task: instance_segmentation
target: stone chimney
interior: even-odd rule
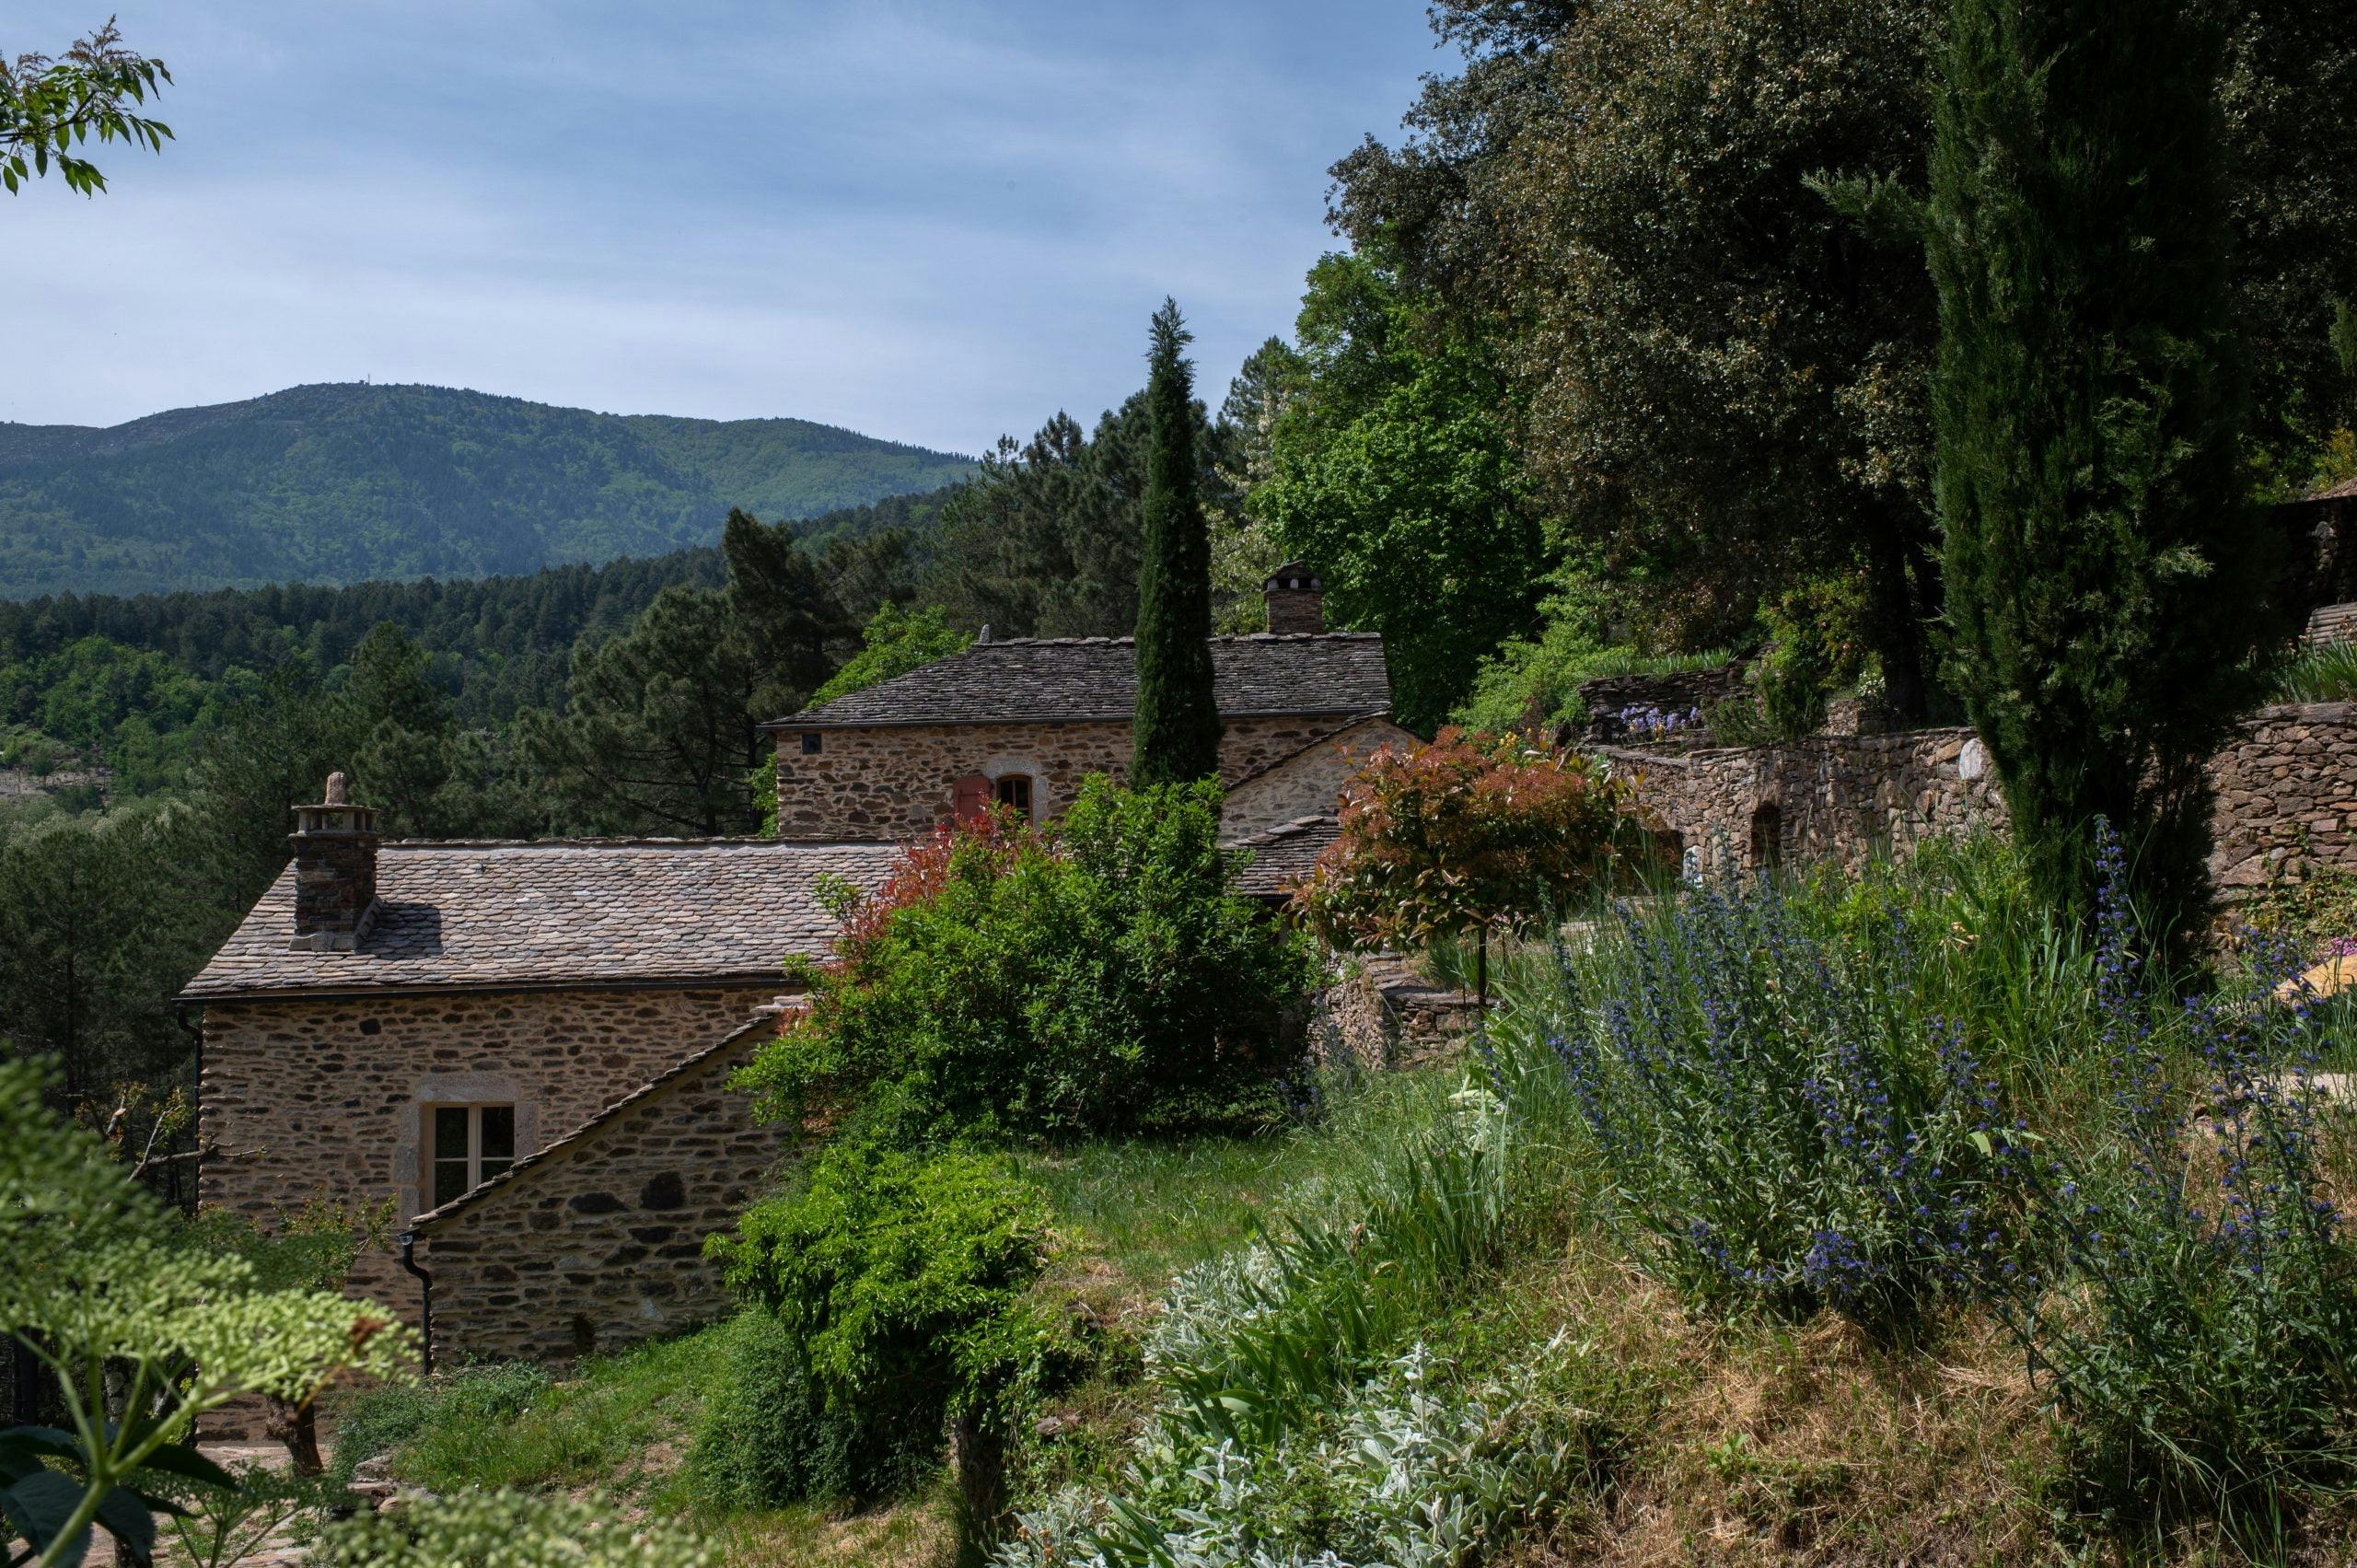
[[[289,945],[292,950],[346,952],[355,950],[377,913],[376,877],[378,839],[374,828],[375,810],[348,802],[345,775],[338,771],[328,777],[322,803],[296,807],[296,828],[291,838],[296,876],[295,934]]]
[[[1263,583],[1268,632],[1271,633],[1317,633],[1324,632],[1322,614],[1323,584],[1304,563],[1294,561],[1282,565]]]

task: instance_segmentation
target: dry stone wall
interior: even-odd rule
[[[775,1028],[763,1023],[737,1032],[706,1055],[610,1111],[581,1132],[421,1226],[435,1292],[434,1336],[437,1356],[452,1361],[498,1359],[563,1360],[679,1331],[724,1315],[728,1300],[719,1269],[703,1256],[705,1237],[729,1227],[772,1177],[788,1149],[784,1128],[754,1118],[749,1098],[728,1086],[727,1078]]]
[[[664,1071],[742,1026],[753,1007],[777,994],[772,982],[760,987],[567,991],[211,1003],[204,1011],[201,1132],[209,1155],[199,1178],[200,1200],[266,1223],[314,1198],[393,1204],[397,1225],[424,1206],[418,1153],[424,1109],[437,1103],[513,1103],[519,1156],[561,1137]],[[417,1287],[389,1253],[372,1251],[355,1264],[351,1287],[417,1320]]]
[[[805,753],[800,731],[777,733],[778,837],[796,842],[910,841],[923,837],[951,816],[955,783],[961,775],[1021,773],[1032,777],[1034,815],[1044,819],[1066,808],[1087,774],[1100,772],[1123,781],[1132,753],[1132,727],[1128,722],[1076,721],[1022,724],[900,726],[818,730],[819,750]],[[1232,783],[1302,749],[1335,729],[1346,714],[1228,718],[1220,749],[1222,779]]]
[[[1599,747],[1696,870],[1830,859],[1852,868],[1883,849],[1903,854],[1929,837],[2005,828],[2010,819],[1985,748],[1970,729],[1940,729],[1886,735],[1818,736],[1784,746],[1670,753]],[[2279,877],[2295,880],[2319,863],[2357,871],[2357,703],[2317,703],[2267,707],[2240,723],[2235,739],[2210,764],[2217,798],[2210,867],[2213,882],[2229,897]]]

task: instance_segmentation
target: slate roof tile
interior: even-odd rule
[[[1068,721],[1126,721],[1133,715],[1136,682],[1134,641],[1129,638],[1015,639],[981,644],[873,687],[773,722],[767,727],[795,729],[916,725]],[[1391,702],[1381,637],[1374,633],[1259,634],[1211,638],[1216,695],[1221,714],[1363,714],[1388,711]]]
[[[1303,817],[1225,844],[1225,849],[1251,851],[1252,860],[1235,877],[1234,887],[1239,895],[1268,900],[1288,896],[1294,884],[1306,878],[1321,854],[1340,837],[1339,818],[1331,814]]]
[[[194,1001],[245,995],[512,985],[593,985],[777,979],[788,955],[825,958],[838,925],[817,897],[819,878],[829,874],[865,889],[880,885],[900,850],[889,844],[804,844],[762,841],[572,841],[531,842],[388,842],[377,852],[377,915],[355,952],[293,951],[293,869],[284,871],[239,927],[180,994]]]

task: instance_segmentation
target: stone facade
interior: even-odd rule
[[[754,1119],[749,1098],[729,1087],[727,1078],[775,1028],[765,1020],[748,1026],[606,1113],[548,1152],[421,1222],[419,1228],[433,1281],[435,1348],[437,1360],[566,1359],[680,1330],[725,1315],[729,1301],[717,1266],[704,1258],[704,1238],[729,1227],[776,1169],[788,1146],[785,1128]]]
[[[1634,785],[1639,802],[1660,824],[1689,870],[1714,870],[1831,859],[1853,869],[1879,848],[1903,853],[1927,837],[2003,826],[2008,819],[1985,749],[1968,729],[1937,729],[1890,735],[1813,737],[1784,746],[1671,752],[1632,749],[1597,749]]]
[[[419,1157],[424,1119],[433,1105],[513,1104],[518,1157],[566,1133],[697,1051],[743,1026],[752,1009],[778,994],[775,980],[758,986],[557,990],[214,1001],[204,1008],[201,1142],[210,1150],[199,1179],[200,1200],[264,1222],[313,1198],[393,1203],[397,1225],[427,1206]],[[417,1287],[389,1253],[368,1253],[354,1266],[352,1286],[415,1319]]]
[[[1388,719],[1378,716],[1361,720],[1236,784],[1228,793],[1222,818],[1223,835],[1231,840],[1263,832],[1308,817],[1333,814],[1342,792],[1372,753],[1389,744],[1404,748],[1415,745],[1417,738]]]
[[[952,815],[955,781],[978,772],[993,782],[1012,773],[1030,777],[1033,815],[1040,819],[1064,810],[1088,773],[1125,780],[1133,736],[1129,722],[1086,721],[996,724],[880,726],[819,730],[817,752],[805,752],[801,732],[784,728],[777,733],[778,837],[807,843],[862,840],[911,841],[925,836]],[[1328,737],[1351,715],[1329,714],[1225,719],[1220,751],[1222,778],[1233,784]]]
[[[1785,746],[1672,753],[1600,748],[1694,870],[1829,859],[1852,868],[1881,850],[1902,854],[1928,837],[2004,828],[2010,819],[1986,749],[1969,729],[1940,729],[1886,735],[1819,736]],[[2294,879],[2318,863],[2357,871],[2357,703],[2318,703],[2267,707],[2241,722],[2235,739],[2210,764],[2217,796],[2210,871],[2214,884],[2229,898],[2278,876]]]

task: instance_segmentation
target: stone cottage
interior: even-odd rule
[[[776,741],[779,837],[795,842],[915,838],[953,819],[999,805],[1040,820],[1062,809],[1087,774],[1127,775],[1137,682],[1134,641],[1127,638],[983,640],[961,653],[768,726]],[[1319,630],[1321,584],[1297,563],[1278,569],[1264,588],[1271,633],[1212,639],[1215,697],[1222,718],[1221,777],[1237,795],[1229,820],[1238,837],[1305,813],[1313,797],[1329,812],[1351,770],[1341,759],[1408,736],[1389,720],[1390,694],[1380,636]]]
[[[788,958],[825,957],[836,930],[826,890],[880,885],[905,842],[994,802],[1039,819],[1062,807],[1087,772],[1125,772],[1135,691],[1135,650],[1128,639],[993,641],[776,725],[782,830],[777,839],[380,842],[369,807],[343,799],[340,774],[319,804],[297,808],[291,863],[180,998],[202,1014],[200,1200],[267,1222],[316,1198],[374,1206],[409,1240],[406,1265],[388,1252],[364,1255],[351,1284],[419,1320],[431,1292],[430,1342],[453,1354],[558,1356],[617,1345],[712,1315],[723,1300],[701,1244],[771,1175],[782,1146],[726,1080],[795,1004],[783,974]],[[1296,565],[1269,580],[1271,633],[1213,640],[1231,841],[1256,853],[1240,890],[1270,899],[1333,837],[1335,801],[1358,756],[1406,735],[1393,724],[1380,639],[1318,630],[1318,581]]]

